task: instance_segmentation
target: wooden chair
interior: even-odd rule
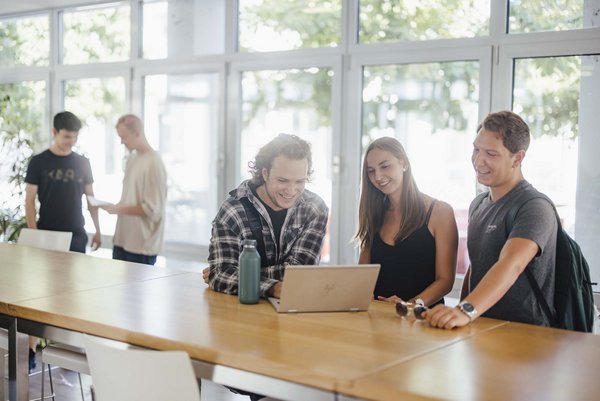
[[[131,349],[125,344],[115,345],[115,342],[85,335],[85,347],[93,384],[95,401],[124,401],[137,400],[152,401],[175,400],[200,401],[200,393],[197,381],[188,355],[182,351],[159,351],[136,349]]]

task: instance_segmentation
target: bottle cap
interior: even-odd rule
[[[249,246],[256,247],[256,240],[252,239],[246,239],[244,240],[243,241],[243,246]]]

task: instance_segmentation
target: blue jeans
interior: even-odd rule
[[[117,260],[121,260],[131,262],[140,263],[149,265],[153,265],[156,263],[157,255],[147,255],[132,253],[127,251],[121,247],[117,246],[113,246],[113,253],[112,258]]]

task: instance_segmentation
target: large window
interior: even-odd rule
[[[109,77],[107,78],[88,78],[76,80],[68,80],[64,82],[64,108],[74,113],[82,120],[83,124],[75,150],[89,158],[94,176],[94,191],[98,198],[117,203],[121,194],[123,170],[125,163],[125,152],[114,127],[118,117],[126,112],[126,94],[125,79],[121,77]],[[116,216],[101,212],[100,219],[102,234],[113,235],[116,222]],[[88,212],[83,211],[87,222],[85,227],[88,232],[95,232],[94,227]],[[87,209],[85,201],[82,208]]]
[[[23,204],[24,177],[30,156],[35,152],[39,152],[48,146],[50,134],[47,128],[46,117],[46,81],[25,81],[16,83],[0,83],[0,150],[1,154],[0,161],[0,208],[3,212],[10,209],[19,209]]]
[[[225,48],[225,32],[222,28],[225,22],[225,2],[221,0],[169,0],[165,1],[145,1],[143,7],[143,29],[142,33],[143,43],[142,54],[145,59],[156,59],[184,57],[212,54],[223,53]]]
[[[460,232],[458,272],[464,271],[469,262],[464,249],[468,206],[478,187],[470,162],[470,152],[477,125],[490,111],[513,109],[530,123],[533,139],[524,164],[524,177],[555,200],[566,227],[577,239],[594,271],[592,279],[600,282],[600,249],[595,245],[600,231],[600,216],[595,212],[600,193],[596,162],[600,136],[595,135],[598,126],[600,37],[600,0],[497,0],[113,0],[64,2],[47,0],[47,10],[34,7],[37,2],[2,2],[0,20],[0,95],[11,94],[10,108],[22,114],[27,133],[33,137],[36,151],[48,146],[50,114],[69,108],[85,120],[78,149],[91,159],[98,198],[118,201],[125,153],[113,128],[118,115],[129,112],[143,117],[151,145],[160,151],[168,171],[168,198],[164,254],[206,262],[211,220],[228,191],[248,177],[247,165],[260,147],[281,132],[295,133],[311,142],[314,155],[314,181],[307,187],[322,196],[332,210],[322,260],[334,263],[354,263],[359,252],[352,238],[357,225],[362,153],[370,141],[384,135],[396,137],[406,146],[420,190],[453,205]],[[114,217],[101,212],[103,234],[113,233]],[[12,156],[3,149],[0,164]],[[7,113],[0,128],[6,130]]]
[[[475,195],[474,177],[470,163],[473,137],[478,123],[479,66],[477,62],[462,61],[456,62],[379,66],[368,66],[364,68],[363,95],[363,117],[362,148],[366,148],[372,140],[385,136],[396,137],[407,151],[418,187],[425,193],[449,203],[454,207],[460,231],[461,247],[458,272],[463,274],[468,266],[465,248],[468,205]]]
[[[170,75],[159,74],[144,77],[144,106],[145,126],[148,138],[153,147],[160,152],[168,172],[168,196],[165,238],[166,242],[181,243],[207,246],[210,239],[211,223],[217,211],[217,155],[218,101],[219,97],[218,84],[218,74]]]
[[[516,59],[514,67],[514,78],[513,110],[525,118],[530,127],[533,139],[524,164],[524,174],[536,187],[544,192],[556,203],[565,228],[575,235],[576,200],[578,163],[578,138],[580,134],[580,108],[591,110],[597,103],[600,96],[586,93],[584,83],[593,83],[600,75],[593,67],[598,56],[571,56],[528,59]],[[590,135],[589,131],[582,135]]]
[[[0,19],[0,67],[25,66],[41,66],[48,65],[50,53],[49,24],[49,19],[47,15],[42,15],[20,18]]]
[[[62,51],[64,64],[79,64],[97,62],[111,62],[127,60],[130,56],[130,8],[128,3],[118,3],[100,7],[84,8],[79,10],[64,12],[62,17],[64,41]]]
[[[555,31],[582,28],[587,25],[584,16],[584,8],[586,5],[592,10],[595,2],[596,8],[599,5],[597,0],[572,0],[550,1],[510,0],[509,32],[514,33],[518,33],[542,31]],[[589,15],[588,21],[592,20],[592,16]]]
[[[328,47],[335,47],[339,45],[341,34],[341,0],[326,0],[306,1],[284,0],[239,0],[239,50],[246,52],[288,50],[305,48]]]
[[[359,38],[361,43],[370,43],[400,41],[419,41],[423,40],[474,37],[487,35],[489,30],[490,0],[431,0],[409,1],[385,0],[360,0],[360,29]]]
[[[258,71],[244,72],[242,78],[242,137],[241,142],[240,177],[249,178],[247,163],[252,160],[260,147],[282,132],[297,135],[308,141],[312,146],[314,178],[306,187],[321,196],[330,208],[332,196],[332,177],[331,164],[332,150],[331,93],[333,72],[329,68],[312,68],[305,69]],[[329,236],[327,236],[322,258],[325,262],[329,260]]]

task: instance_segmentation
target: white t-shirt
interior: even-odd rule
[[[142,154],[135,152],[131,154],[127,162],[123,182],[123,189],[120,203],[127,206],[141,205],[146,216],[139,216],[127,214],[120,214],[117,221],[113,244],[119,246],[132,253],[147,255],[157,255],[162,249],[164,230],[167,187],[166,186],[166,170],[163,162],[158,152],[152,150]]]

